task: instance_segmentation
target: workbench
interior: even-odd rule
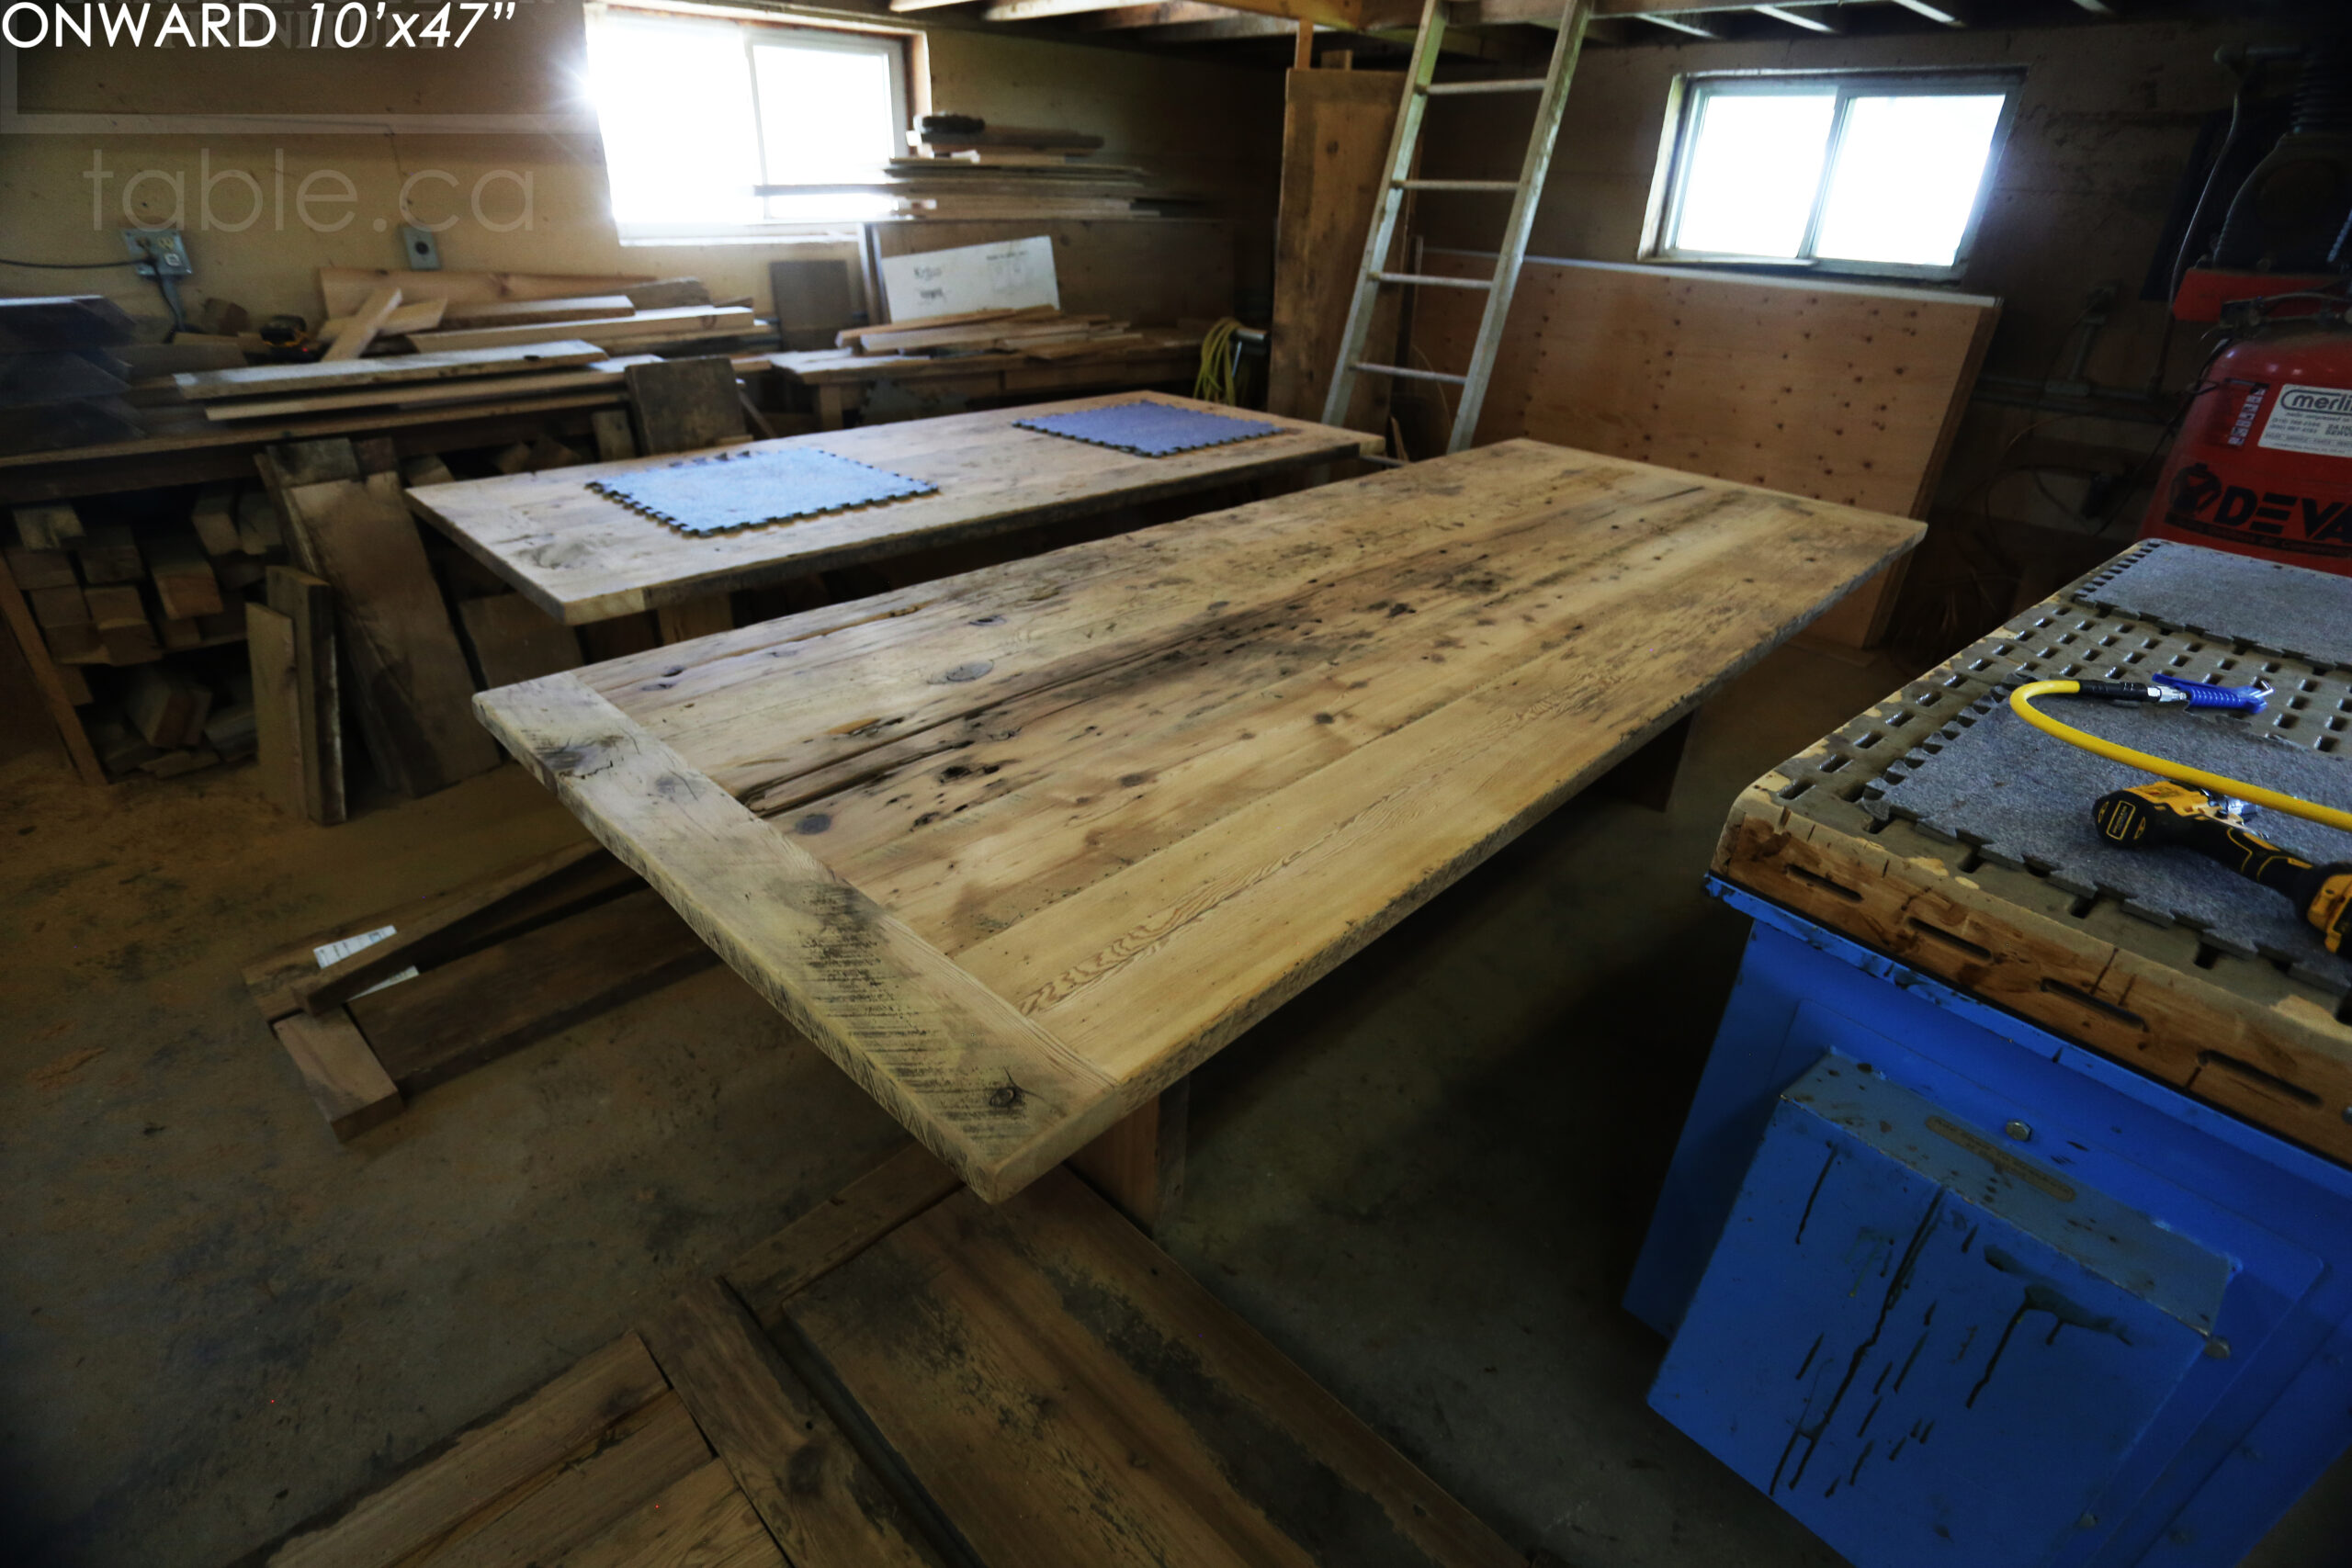
[[[1198,374],[1202,333],[1147,328],[1136,341],[1111,344],[1044,360],[1019,353],[991,353],[935,356],[917,355],[859,355],[842,350],[781,352],[769,356],[767,363],[788,381],[808,389],[821,430],[837,431],[885,385],[896,385],[923,400],[1016,398],[1088,390],[1190,384]]]
[[[2029,679],[2185,679],[2278,688],[2246,743],[2332,751],[2352,712],[2347,671],[2263,643],[2244,607],[2202,631],[2109,603],[2120,569],[2165,546],[2142,546],[2024,614],[1758,779],[1731,809],[1711,886],[1756,923],[1626,1301],[1629,1309],[1674,1339],[1650,1403],[1861,1568],[1951,1564],[2221,1567],[2236,1562],[2352,1439],[2352,1004],[2325,952],[2241,951],[2226,934],[2120,897],[2072,864],[2019,860],[2004,841],[1940,837],[1890,809],[1903,785],[2006,714],[2004,693]],[[2013,795],[2031,783],[1987,774],[1983,793]],[[2089,836],[2089,798],[2059,801]]]
[[[1136,400],[1128,394],[788,437],[729,449],[739,453],[809,447],[932,483],[936,491],[876,505],[702,536],[684,533],[590,490],[595,480],[678,462],[675,454],[423,487],[407,491],[411,507],[548,615],[573,626],[1010,531],[1261,479],[1278,478],[1380,449],[1380,437],[1269,415],[1247,414],[1283,426],[1278,434],[1161,457],[1146,457],[1016,427],[1022,419]],[[1157,401],[1216,412],[1212,404],[1145,393]]]
[[[1676,728],[1715,688],[1917,543],[1918,524],[1633,462],[1516,440],[481,694],[476,706],[493,733],[715,950],[987,1201],[1001,1201],[1114,1130],[1148,1149],[1163,1089],[1585,786]]]

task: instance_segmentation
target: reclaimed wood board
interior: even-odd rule
[[[2099,608],[2076,595],[2112,562],[2010,621],[1757,780],[1735,801],[1715,857],[1718,874],[1920,970],[2302,1145],[2352,1165],[2352,1004],[2339,976],[2231,950],[2111,895],[1990,857],[1979,846],[1938,837],[1905,820],[1879,821],[1867,804],[1910,755],[1977,719],[1977,708],[2012,684],[2039,678],[2130,678],[2148,668],[2236,685],[2259,671],[2304,705],[2275,703],[2265,723],[2277,742],[2325,746],[2335,724],[2352,725],[2352,688],[2340,670]]]
[[[472,347],[456,351],[369,359],[253,367],[248,368],[180,373],[173,378],[184,395],[196,400],[270,394],[288,395],[500,375],[597,362],[607,357],[605,351],[589,343],[573,340],[515,347]]]
[[[1392,72],[1293,70],[1286,77],[1283,172],[1278,215],[1268,407],[1297,417],[1322,418],[1352,297],[1355,276],[1382,187],[1405,76]],[[1389,377],[1359,376],[1345,423],[1352,428],[1385,429],[1391,391]],[[1403,293],[1389,288],[1380,292],[1365,357],[1393,364]],[[1406,228],[1401,222],[1387,265],[1402,271]],[[1449,362],[1437,367],[1453,372],[1462,367]]]
[[[415,527],[401,504],[399,476],[388,470],[361,474],[351,443],[322,442],[272,447],[259,459],[266,480],[293,529],[303,562],[334,588],[339,629],[350,669],[347,689],[357,704],[371,754],[395,787],[412,796],[427,794],[497,765],[496,749],[486,742],[466,710],[473,682]]]
[[[743,976],[987,1199],[1001,1201],[1099,1134],[1700,704],[1712,691],[1917,540],[1915,523],[1519,440],[483,694],[476,705],[497,736]]]
[[[690,536],[587,489],[591,481],[666,465],[675,457],[657,457],[412,489],[412,507],[546,612],[572,626],[1029,526],[1317,466],[1379,446],[1378,438],[1290,420],[1277,435],[1164,458],[1147,458],[1015,427],[1018,420],[1143,397],[1192,408],[1208,406],[1157,394],[1133,393],[784,438],[741,446],[741,452],[810,447],[931,482],[938,491],[882,505],[708,536]]]
[[[720,1279],[700,1280],[622,1337],[256,1559],[275,1568],[457,1568],[457,1564],[689,1565],[701,1568],[1514,1568],[1526,1560],[1070,1177],[1057,1174],[1002,1210],[986,1210],[921,1151],[910,1148],[786,1226]],[[748,1272],[776,1282],[772,1294],[752,1299],[736,1282]]]
[[[1476,438],[1482,443],[1523,435],[1908,517],[1925,517],[2000,311],[1993,298],[1861,283],[1756,278],[1699,270],[1531,258],[1524,264]],[[1434,287],[1415,291],[1412,362],[1456,372],[1467,362],[1484,294]],[[1868,593],[1856,595],[1815,627],[1816,637],[1858,647],[1874,644],[1893,606],[1897,573]],[[1485,253],[1430,250],[1420,264],[1432,276],[1488,276],[1495,259]]]

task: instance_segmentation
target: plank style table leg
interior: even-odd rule
[[[820,385],[813,389],[820,430],[837,431],[844,427],[846,399],[844,389],[836,385]]]
[[[1134,1111],[1069,1158],[1069,1165],[1148,1235],[1171,1223],[1181,1204],[1184,1181],[1190,1078],[1184,1077]]]

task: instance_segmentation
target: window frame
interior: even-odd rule
[[[605,17],[636,17],[679,23],[703,22],[731,26],[738,31],[752,96],[755,142],[752,158],[760,173],[753,197],[768,214],[777,199],[793,199],[796,187],[811,196],[841,193],[839,186],[783,186],[772,179],[754,51],[763,47],[791,47],[881,54],[888,63],[894,121],[902,136],[930,109],[926,40],[921,31],[752,6],[654,0],[589,0],[584,22],[593,28]],[[623,246],[757,243],[805,239],[838,239],[876,220],[873,214],[844,213],[833,218],[763,218],[745,224],[715,220],[667,223],[627,222],[616,211],[612,217]],[[607,201],[611,199],[609,159],[605,161]]]
[[[1679,73],[1670,82],[1660,149],[1637,260],[1657,264],[1770,269],[1939,282],[1958,281],[1967,269],[2019,105],[2026,74],[2022,69],[1971,67],[1925,70],[1739,70]],[[1817,257],[1809,254],[1816,239],[1855,97],[1987,96],[2000,92],[2004,102],[1988,143],[1985,165],[1951,263],[1940,265]],[[1830,131],[1798,256],[1780,257],[1689,250],[1669,243],[1680,221],[1690,170],[1689,150],[1703,101],[1728,87],[1743,95],[1837,91]]]

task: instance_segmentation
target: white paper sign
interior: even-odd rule
[[[879,264],[887,308],[893,323],[982,310],[1041,306],[1060,308],[1050,237],[1038,237],[883,258]]]
[[[313,951],[320,967],[323,969],[396,934],[397,927],[388,926],[317,947]],[[355,995],[368,995],[407,979],[416,977],[420,971],[413,965]]]

